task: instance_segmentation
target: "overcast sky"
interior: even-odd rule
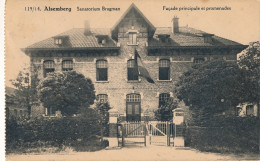
[[[180,26],[188,26],[208,32],[246,45],[250,42],[260,40],[260,2],[257,0],[207,0],[187,1],[189,0],[170,1],[164,0],[164,1],[128,0],[124,1],[114,0],[107,1],[101,0],[92,1],[88,0],[45,0],[38,1],[34,0],[8,0],[6,6],[6,47],[6,71],[5,75],[6,79],[6,85],[11,86],[9,79],[14,79],[19,71],[27,64],[29,59],[20,49],[28,46],[32,44],[68,30],[72,28],[83,28],[84,24],[84,20],[89,20],[92,28],[98,28],[103,27],[108,28],[112,27],[132,3],[136,5],[150,21],[155,27],[167,27],[171,26],[171,20],[174,15],[178,16]],[[170,7],[206,7],[231,7],[231,10],[216,11],[169,11],[163,10],[163,6]],[[103,6],[108,7],[120,8],[120,11],[77,11],[77,7],[86,8],[92,7],[101,8]],[[65,7],[72,8],[71,12],[43,11],[45,6],[58,7]],[[33,12],[25,11],[25,7],[40,7],[42,11],[35,11]]]

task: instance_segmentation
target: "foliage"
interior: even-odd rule
[[[173,119],[173,114],[172,110],[173,110],[178,107],[178,101],[172,98],[171,98],[166,101],[165,102],[162,106],[158,107],[158,108],[155,112],[154,110],[155,115],[155,119],[161,121],[169,121]]]
[[[40,81],[38,77],[38,71],[39,69],[35,66],[30,67],[32,68],[25,68],[21,71],[19,73],[16,79],[12,80],[11,81],[11,82],[16,88],[13,100],[15,102],[21,107],[23,107],[28,109],[28,115],[30,118],[31,108],[34,105],[38,105],[37,88],[39,81]]]
[[[249,102],[256,103],[258,106],[258,112],[260,116],[259,104],[260,88],[259,89],[260,73],[260,42],[258,41],[259,42],[254,42],[250,43],[249,47],[243,51],[242,52],[239,61],[240,68],[241,67],[246,70],[248,74],[247,79],[248,77],[248,82],[251,82],[252,85],[250,89],[247,90],[247,97],[245,97],[245,102]]]
[[[183,74],[176,85],[176,94],[179,99],[184,101],[186,105],[188,105],[195,115],[199,119],[205,118],[205,117],[209,118],[216,114],[220,114],[223,112],[234,109],[239,103],[244,101],[246,91],[253,86],[247,80],[247,72],[243,69],[239,68],[236,62],[229,62],[221,60],[214,60],[201,64],[195,65],[188,71]]]
[[[19,139],[19,134],[20,134],[19,130],[19,126],[16,120],[12,118],[13,119],[10,119],[6,120],[6,149],[10,149],[14,148],[18,145]]]
[[[52,146],[57,147],[70,146],[74,147],[75,146],[80,145],[84,146],[85,144],[92,145],[92,144],[99,145],[99,137],[101,134],[100,129],[100,122],[98,114],[94,109],[87,108],[85,115],[83,115],[76,117],[49,118],[33,119],[28,121],[20,122],[16,122],[16,120],[7,120],[6,125],[6,146],[7,150],[14,149],[18,147],[31,148],[41,146],[42,143],[47,143]]]
[[[94,85],[90,79],[83,77],[85,76],[74,71],[69,71],[67,72],[59,72],[49,73],[46,78],[40,81],[39,86],[37,87],[39,95],[40,100],[45,107],[52,107],[55,111],[60,110],[63,115],[68,115],[70,116],[78,112],[81,107],[87,108],[94,103],[95,96]]]
[[[191,126],[187,127],[185,134],[185,142],[186,146],[192,147],[202,151],[218,152],[225,153],[236,153],[259,152],[258,147],[258,137],[257,124],[259,125],[260,122],[259,118],[253,117],[218,117],[213,119],[202,125],[200,125],[204,127],[195,126]]]
[[[109,112],[108,112],[111,108],[108,102],[102,103],[104,102],[97,102],[96,104],[96,108],[94,108],[98,111],[100,118],[102,127],[104,130],[105,137],[106,136],[110,135],[109,134]],[[103,130],[102,131],[103,133]]]

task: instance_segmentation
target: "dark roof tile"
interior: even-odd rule
[[[170,27],[157,27],[153,38],[149,42],[149,46],[152,47],[161,47],[165,46],[176,47],[180,46],[184,47],[189,46],[199,46],[203,47],[222,46],[229,46],[242,45],[242,44],[223,38],[216,36],[212,34],[212,43],[210,43],[204,42],[204,38],[203,35],[205,34],[209,34],[209,33],[189,27],[185,26],[187,27],[180,27],[178,33],[172,33],[172,28]],[[161,34],[165,34],[170,35],[170,39],[167,43],[163,43],[156,37]]]
[[[98,48],[107,47],[116,47],[116,42],[110,38],[110,29],[100,28],[95,29],[91,29],[91,34],[89,35],[85,35],[84,33],[84,29],[82,28],[75,28],[68,31],[62,33],[50,38],[44,40],[27,47],[27,49],[48,48],[58,48],[56,49],[63,48],[90,48],[94,47]],[[63,45],[61,46],[54,43],[54,38],[60,36],[67,36],[68,38],[67,42]],[[107,43],[103,45],[98,43],[96,35],[108,35],[108,39]]]
[[[117,47],[116,41],[111,38],[111,34],[110,29],[106,28],[99,28],[91,29],[91,34],[87,35],[84,34],[84,28],[74,28],[50,38],[44,40],[27,47],[26,49],[59,49],[88,48],[98,48],[113,47]],[[212,43],[208,43],[204,42],[203,34],[210,34],[190,27],[179,27],[179,33],[172,34],[171,27],[157,27],[153,38],[148,43],[150,47],[161,47],[166,46],[175,47],[182,46],[180,47],[192,46],[199,47],[199,46],[203,47],[220,46],[230,46],[243,45],[241,44],[218,36],[212,35]],[[61,46],[54,43],[54,38],[60,36],[68,37],[68,40]],[[161,34],[165,34],[170,35],[169,43],[163,43],[159,40],[157,36]],[[106,44],[102,44],[98,43],[97,35],[108,35],[108,40]]]

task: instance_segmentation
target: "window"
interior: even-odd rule
[[[159,63],[159,80],[170,80],[170,61],[168,60],[160,60]]]
[[[105,103],[108,102],[108,96],[105,94],[101,94],[97,95],[97,101],[101,103]]]
[[[160,42],[164,43],[168,42],[168,39],[165,37],[163,37],[159,39],[162,41]]]
[[[137,33],[136,33],[132,32],[134,33],[129,33],[129,44],[132,45],[136,45],[137,43]]]
[[[69,71],[73,70],[73,61],[71,60],[64,60],[62,63],[62,70],[65,71]]]
[[[103,45],[106,44],[106,39],[102,38],[98,38],[98,43]]]
[[[251,116],[254,115],[254,106],[252,105],[247,105],[246,108],[246,114],[247,116]]]
[[[196,64],[200,64],[204,62],[204,58],[194,58],[194,62],[192,63]]]
[[[240,107],[236,107],[235,115],[238,116],[239,116],[242,110],[242,108]]]
[[[45,61],[44,64],[44,77],[48,76],[47,75],[47,73],[54,72],[55,70],[54,65],[54,61]]]
[[[128,77],[128,81],[137,80],[138,80],[138,69],[134,67],[137,66],[135,64],[135,60],[133,59],[130,60],[128,60],[127,65],[127,71]]]
[[[48,116],[54,116],[56,111],[51,107],[46,107],[45,110],[45,115]]]
[[[96,63],[96,68],[97,70],[96,75],[97,77],[96,76],[97,81],[106,81],[108,80],[107,67],[107,61],[105,60],[98,60]]]
[[[141,121],[141,98],[139,94],[128,94],[126,97],[126,121]]]
[[[159,107],[164,106],[166,104],[170,97],[170,94],[166,93],[161,93],[159,96]]]
[[[62,43],[62,39],[60,38],[56,38],[55,41],[56,46],[57,45],[61,45]]]

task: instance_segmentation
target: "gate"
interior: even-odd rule
[[[166,121],[152,121],[148,122],[126,122],[119,124],[118,129],[119,133],[119,137],[118,142],[119,140],[119,145],[125,146],[127,144],[144,144],[145,147],[148,141],[150,145],[161,145],[170,146],[173,142],[173,138],[175,134],[174,129],[174,124],[170,122]]]
[[[147,132],[146,123],[142,122],[124,122],[119,125],[119,136],[121,139],[121,140],[119,139],[119,145],[125,146],[127,144],[144,144],[145,147],[146,145],[146,140]]]
[[[174,127],[172,123],[167,121],[151,121],[147,123],[147,126],[149,138],[149,143],[155,145],[165,145],[170,146],[171,143],[174,143],[170,141],[172,140],[173,142],[174,130],[173,126]]]

